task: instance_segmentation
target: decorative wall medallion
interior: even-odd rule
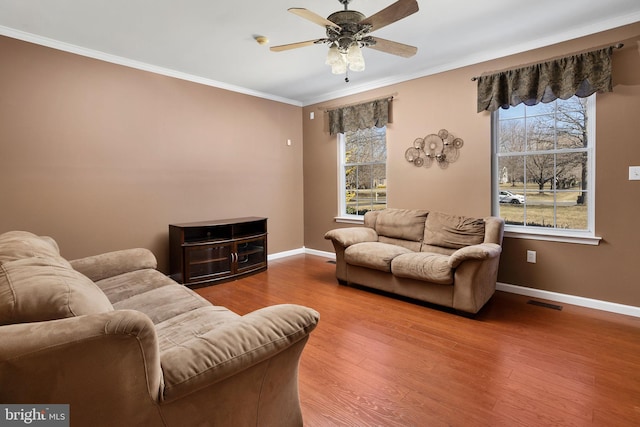
[[[464,142],[461,138],[457,138],[452,135],[445,129],[441,129],[437,134],[430,134],[422,138],[415,139],[412,147],[408,148],[405,153],[405,157],[407,161],[412,163],[417,167],[423,166],[430,167],[435,160],[439,167],[444,169],[457,160],[459,156],[459,150],[463,147]]]

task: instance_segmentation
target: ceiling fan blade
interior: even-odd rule
[[[412,56],[417,53],[417,47],[412,46],[376,37],[373,37],[377,44],[368,46],[369,48],[373,49],[387,53],[400,56],[407,58]]]
[[[282,45],[270,47],[270,50],[276,52],[284,51],[303,47],[312,45],[317,43],[324,42],[325,39],[314,39],[316,40],[311,40]]]
[[[341,29],[338,25],[330,21],[315,13],[304,8],[289,8],[288,11],[294,14],[310,21],[324,27],[329,26],[336,27],[334,28]]]
[[[419,9],[418,4],[416,0],[399,0],[373,15],[364,19],[359,23],[364,24],[370,24],[372,27],[371,31],[374,31],[404,18],[418,11]]]

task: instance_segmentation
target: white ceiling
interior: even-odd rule
[[[350,74],[350,83],[344,83],[344,75],[333,75],[325,63],[327,45],[316,45],[278,53],[269,51],[270,46],[325,37],[323,28],[286,11],[291,7],[304,7],[324,17],[343,8],[338,0],[242,0],[238,1],[186,0],[0,0],[0,34],[92,57],[298,105],[306,105],[531,49],[640,21],[640,0],[419,0],[419,12],[373,33],[373,35],[418,47],[417,55],[407,59],[365,48],[366,71]],[[395,0],[353,0],[349,7],[369,16],[391,4]],[[259,46],[253,38],[264,34],[271,42],[267,45]]]

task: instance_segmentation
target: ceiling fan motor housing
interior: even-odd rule
[[[371,25],[359,23],[366,17],[360,12],[352,10],[345,10],[333,13],[326,19],[341,27],[338,29],[327,25],[327,36],[330,43],[335,43],[341,51],[345,52],[353,42],[358,42],[361,47],[368,46],[376,43],[372,38],[367,36],[371,29]]]
[[[357,24],[365,18],[365,15],[360,12],[353,10],[346,10],[342,11],[338,11],[331,14],[327,19],[332,22],[340,26],[351,24]]]

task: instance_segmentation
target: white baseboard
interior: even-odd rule
[[[508,284],[497,282],[496,289],[502,291],[532,297],[558,302],[620,314],[636,317],[640,317],[640,307],[626,305],[599,300],[531,288]],[[299,249],[273,254],[268,256],[268,260],[283,258],[294,255],[305,254],[313,255],[335,260],[335,253],[311,249],[303,247]]]
[[[335,253],[331,252],[322,251],[306,248],[305,249],[305,253],[307,254],[314,255],[335,260],[336,258]]]
[[[496,283],[496,289],[501,291],[543,299],[585,307],[620,314],[636,317],[640,317],[640,307],[626,305],[571,295],[513,285],[502,283]]]
[[[270,261],[296,255],[305,254],[305,247],[297,249],[273,254],[267,256],[267,260]]]
[[[303,247],[301,248],[292,250],[273,254],[267,256],[268,261],[284,258],[295,255],[306,254],[318,256],[335,260],[335,253],[331,252],[321,251]]]

